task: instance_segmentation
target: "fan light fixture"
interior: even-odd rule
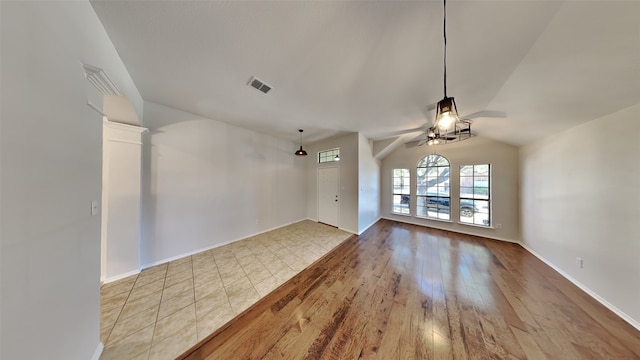
[[[308,155],[306,151],[304,149],[303,151],[302,142],[302,135],[303,129],[299,129],[300,137],[300,146],[299,150],[298,150],[293,153],[297,156],[306,156]]]
[[[436,116],[435,125],[442,130],[452,129],[457,122],[459,122],[459,118],[455,101],[453,97],[447,97],[447,74],[446,63],[447,55],[446,20],[446,0],[443,0],[444,4],[443,11],[443,32],[444,48],[443,69],[444,74],[443,78],[444,92],[444,98],[437,103],[436,110]]]

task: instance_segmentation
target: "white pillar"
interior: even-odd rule
[[[140,272],[139,252],[141,217],[141,175],[143,134],[147,129],[141,127],[112,122],[105,118],[103,129],[103,159],[102,240],[101,263],[101,280],[105,282],[113,281]]]

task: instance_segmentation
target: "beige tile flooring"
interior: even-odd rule
[[[173,359],[237,315],[349,237],[352,234],[312,221],[306,220],[220,247],[143,270],[139,274],[103,285],[101,289],[101,340],[105,347],[101,359],[135,360],[144,359]]]

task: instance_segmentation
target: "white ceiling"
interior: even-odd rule
[[[434,1],[100,1],[91,2],[144,99],[297,142],[299,128],[304,128],[304,144],[347,132],[361,132],[371,139],[380,139],[426,124],[428,115],[424,107],[443,98],[442,49],[442,2]],[[448,95],[455,97],[461,116],[485,110],[505,111],[508,118],[478,118],[472,128],[479,135],[519,145],[640,102],[640,1],[451,1],[447,2]],[[274,88],[266,95],[246,85],[253,75]]]

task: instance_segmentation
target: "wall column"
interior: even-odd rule
[[[112,122],[105,118],[103,128],[103,155],[102,216],[101,281],[108,282],[138,273],[140,269],[140,256],[141,198],[141,174],[143,134],[147,129],[141,127]]]

